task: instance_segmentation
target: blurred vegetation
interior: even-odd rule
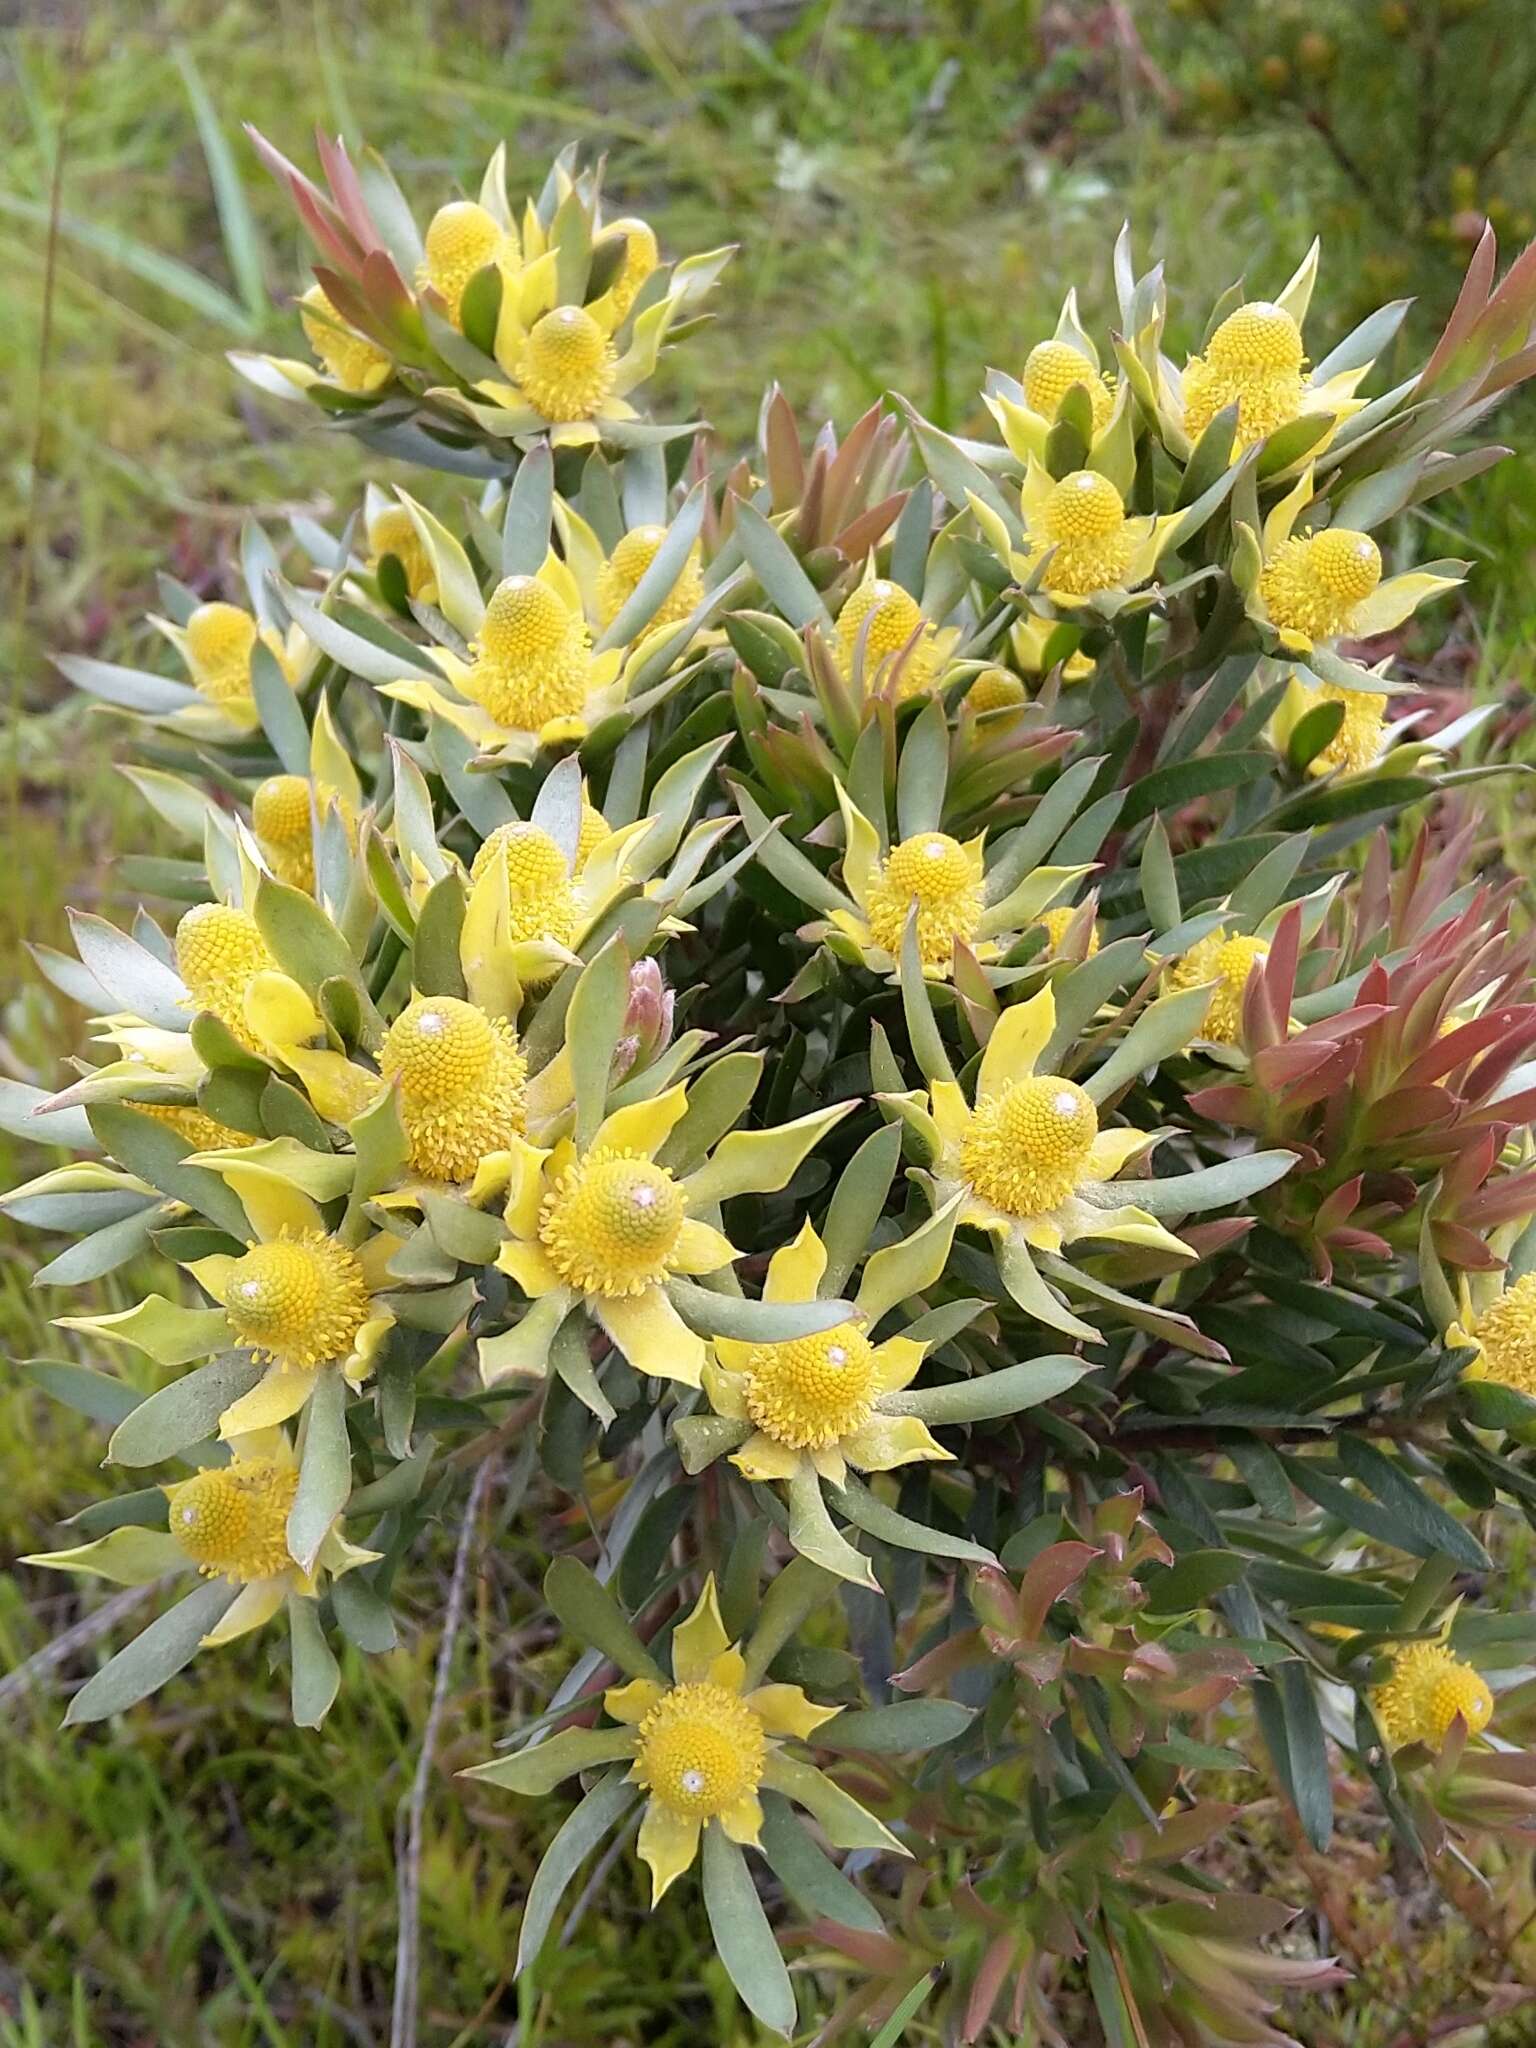
[[[262,178],[237,124],[250,119],[302,162],[314,123],[383,144],[415,196],[432,205],[508,139],[511,183],[571,136],[609,152],[609,184],[679,247],[741,241],[716,324],[684,352],[688,381],[659,402],[709,399],[724,440],[744,437],[770,374],[811,413],[848,415],[895,387],[954,429],[979,431],[982,366],[1017,367],[1075,282],[1093,316],[1106,312],[1110,280],[1087,266],[1122,217],[1168,262],[1186,343],[1235,272],[1258,294],[1286,278],[1318,223],[1326,238],[1314,331],[1342,330],[1371,303],[1412,292],[1440,314],[1485,215],[1514,247],[1526,234],[1536,146],[1529,0],[1077,0],[951,0],[871,5],[537,0],[78,0],[15,10],[0,64],[0,357],[14,369],[0,384],[0,542],[12,595],[0,631],[8,709],[0,769],[9,888],[0,892],[0,1056],[22,1078],[50,1071],[82,1020],[27,986],[26,942],[59,942],[63,904],[114,900],[109,850],[148,828],[112,764],[112,727],[54,688],[50,648],[135,658],[159,567],[212,595],[247,507],[268,521],[347,506],[363,475],[355,444],[265,406],[227,371],[226,347],[289,345],[301,262],[284,201]],[[395,1938],[394,1837],[432,1687],[442,1581],[414,1587],[421,1629],[393,1656],[358,1669],[323,1737],[266,1742],[280,1715],[251,1652],[228,1654],[109,1733],[57,1733],[61,1696],[48,1668],[0,1681],[0,2048],[259,2043],[308,2048],[387,2039]],[[507,1992],[516,1905],[539,1855],[525,1815],[452,1785],[451,1771],[495,1742],[514,1692],[537,1699],[561,1674],[525,1622],[542,1559],[493,1497],[471,1591],[489,1657],[455,1668],[446,1735],[429,1787],[423,1864],[422,2047],[753,2041],[754,2030],[673,1909],[646,1916],[622,1860],[605,1879],[604,1910],[579,1911],[537,2010]],[[1335,1869],[1311,1871],[1304,1939],[1341,1948],[1358,1982],[1293,2022],[1309,2043],[1394,2048],[1465,2012],[1470,2042],[1536,2042],[1530,2011],[1486,2013],[1476,1987],[1490,1946],[1519,1981],[1536,1984],[1527,1869],[1448,1903],[1402,1869],[1366,1823]],[[1464,614],[1434,654],[1429,677],[1450,691],[1505,695],[1519,742],[1536,641],[1536,424],[1528,407],[1503,419],[1522,452],[1485,478],[1426,552],[1474,556],[1479,639]],[[48,1542],[47,1504],[90,1496],[85,1432],[7,1374],[0,1386],[5,1556]],[[0,1580],[0,1668],[22,1671],[78,1596],[26,1575]],[[47,1353],[49,1304],[5,1241],[0,1294],[7,1357]],[[1233,1878],[1295,1857],[1276,1817],[1273,1836],[1233,1845]],[[1529,867],[1529,821],[1495,816],[1510,863]],[[225,138],[239,197],[219,205],[215,130]]]

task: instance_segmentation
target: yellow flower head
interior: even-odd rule
[[[1239,1041],[1244,993],[1250,974],[1268,955],[1269,947],[1261,938],[1245,935],[1230,935],[1220,926],[1200,940],[1169,967],[1168,978],[1170,989],[1179,990],[1217,983],[1199,1036],[1211,1043],[1232,1045]]]
[[[892,847],[879,869],[864,906],[873,942],[899,959],[906,924],[914,906],[917,911],[917,945],[923,966],[947,970],[956,940],[967,944],[974,938],[983,910],[982,880],[977,861],[965,846],[945,833],[934,831],[914,835]]]
[[[1128,522],[1123,499],[1109,478],[1091,470],[1078,470],[1061,479],[1045,494],[1032,540],[1038,553],[1053,549],[1045,574],[1048,588],[1081,598],[1125,584],[1138,546],[1136,532]]]
[[[977,676],[966,694],[965,705],[971,711],[981,713],[1021,707],[1029,700],[1023,681],[1007,669],[994,664],[985,669]]]
[[[579,915],[569,867],[559,846],[546,832],[528,822],[516,822],[497,828],[478,850],[471,868],[471,880],[477,882],[497,859],[506,864],[511,936],[514,941],[548,939],[568,947],[577,935]]]
[[[883,578],[871,578],[859,584],[846,600],[838,616],[836,628],[839,650],[845,670],[851,663],[860,633],[868,620],[863,668],[867,679],[873,679],[882,663],[908,648],[895,689],[902,702],[926,689],[933,679],[937,658],[935,627],[925,619],[916,600],[899,583]]]
[[[225,1126],[195,1106],[162,1103],[136,1102],[131,1105],[139,1113],[145,1115],[173,1130],[196,1150],[206,1150],[248,1147],[260,1141],[253,1135]]]
[[[697,1823],[719,1817],[755,1797],[768,1751],[763,1723],[742,1696],[723,1685],[706,1681],[670,1687],[648,1710],[639,1727],[633,1778],[673,1815]]]
[[[583,801],[575,867],[577,874],[581,873],[601,843],[610,836],[612,829],[602,812],[584,796]]]
[[[745,1402],[749,1419],[771,1439],[791,1449],[824,1448],[861,1429],[869,1420],[877,1387],[874,1349],[861,1327],[846,1322],[818,1335],[777,1343],[752,1346],[746,1362]]]
[[[1491,1689],[1471,1665],[1455,1656],[1445,1642],[1407,1643],[1395,1653],[1389,1678],[1373,1692],[1371,1703],[1386,1743],[1394,1750],[1416,1741],[1440,1750],[1459,1714],[1471,1735],[1480,1734],[1492,1718],[1493,1704]]]
[[[420,282],[431,287],[445,303],[451,320],[458,322],[463,295],[475,274],[508,253],[508,237],[502,226],[485,208],[472,201],[454,201],[439,209],[428,226]]]
[[[191,1007],[214,1014],[240,1042],[254,1049],[255,1041],[244,1018],[244,998],[254,976],[277,968],[252,914],[237,907],[214,903],[192,906],[179,921],[175,937],[176,966],[191,998]]]
[[[581,1291],[606,1297],[638,1296],[666,1278],[685,1223],[686,1205],[683,1191],[669,1171],[639,1152],[600,1145],[570,1162],[542,1202],[537,1233],[553,1268],[564,1283]]]
[[[558,423],[585,420],[598,410],[613,391],[617,358],[607,334],[590,313],[578,305],[557,306],[537,319],[529,331],[516,361],[513,377],[527,400],[547,420]]]
[[[200,605],[186,622],[184,643],[187,660],[199,692],[212,703],[223,705],[249,698],[251,691],[251,660],[258,638],[258,623],[250,613],[234,605],[220,601]]]
[[[1091,404],[1093,427],[1096,432],[1107,425],[1115,400],[1109,382],[1084,353],[1065,339],[1051,338],[1036,344],[1027,358],[1022,381],[1027,406],[1048,421],[1056,421],[1062,400],[1075,385],[1085,387]]]
[[[293,1568],[285,1527],[300,1477],[297,1463],[272,1457],[235,1457],[225,1466],[208,1468],[165,1489],[169,1505],[168,1530],[202,1576],[221,1577],[242,1585],[276,1576]]]
[[[280,773],[265,779],[255,790],[252,801],[252,822],[257,840],[278,880],[308,891],[314,883],[311,788],[306,777]]]
[[[607,627],[632,595],[666,537],[667,528],[657,523],[633,527],[619,542],[599,573],[597,590],[600,624]],[[691,550],[680,574],[650,622],[651,628],[677,623],[689,617],[703,599],[703,583],[698,546]]]
[[[387,505],[368,524],[368,536],[374,567],[386,554],[394,557],[400,562],[410,597],[430,600],[436,589],[436,569],[409,513],[403,505]]]
[[[1269,617],[1276,626],[1317,640],[1348,632],[1355,609],[1375,592],[1383,576],[1380,551],[1368,533],[1331,527],[1316,535],[1286,539],[1262,571],[1259,590]]]
[[[1487,1379],[1536,1399],[1536,1273],[1523,1275],[1502,1289],[1486,1309],[1472,1319],[1470,1332],[1458,1325],[1450,1334],[1451,1341],[1474,1344],[1480,1354],[1467,1376]]]
[[[1236,401],[1239,413],[1233,448],[1240,451],[1298,417],[1303,407],[1304,346],[1299,326],[1291,314],[1278,304],[1259,300],[1239,308],[1222,321],[1211,338],[1204,357],[1194,356],[1184,370],[1185,431],[1196,440],[1217,413]]]
[[[362,1266],[352,1250],[324,1231],[307,1231],[252,1245],[244,1255],[232,1261],[224,1285],[224,1307],[235,1341],[281,1369],[308,1372],[346,1357],[370,1313],[370,1295]]]
[[[347,326],[331,303],[323,289],[317,284],[305,292],[299,301],[300,322],[313,353],[320,360],[329,379],[346,391],[363,395],[377,389],[392,375],[391,357],[375,343]]]
[[[1035,923],[1046,931],[1048,944],[1047,951],[1054,952],[1059,949],[1071,924],[1078,914],[1077,906],[1064,905],[1044,911]],[[1091,958],[1099,951],[1100,939],[1097,925],[1090,925],[1085,957]]]
[[[1089,1177],[1088,1164],[1099,1129],[1096,1109],[1084,1090],[1072,1080],[1049,1074],[1020,1078],[976,1105],[960,1149],[961,1173],[979,1196],[1010,1216],[1031,1218],[1058,1207]]]
[[[470,1179],[485,1156],[505,1149],[524,1126],[527,1066],[510,1021],[491,1017],[470,1003],[450,996],[416,996],[390,1027],[379,1053],[380,1073],[400,1086],[400,1111],[414,1169],[431,1179],[450,1183]]]
[[[1384,694],[1345,688],[1327,682],[1315,687],[1297,685],[1305,697],[1298,716],[1321,704],[1337,703],[1343,706],[1343,721],[1334,737],[1308,763],[1309,772],[1318,776],[1335,770],[1357,775],[1374,768],[1383,751],[1388,696]]]
[[[591,675],[590,635],[585,622],[544,579],[521,575],[503,579],[490,598],[463,687],[499,724],[525,731],[537,731],[549,721],[579,713],[586,701]]]
[[[657,268],[660,255],[656,234],[644,220],[631,216],[611,223],[596,239],[595,247],[599,248],[622,235],[626,249],[620,267],[609,288],[609,294],[620,320],[628,313],[645,281]]]

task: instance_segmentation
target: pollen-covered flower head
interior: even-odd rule
[[[544,1200],[539,1219],[539,1239],[562,1282],[582,1292],[621,1297],[641,1294],[665,1278],[684,1227],[686,1212],[684,1192],[670,1172],[645,1155],[622,1147],[600,1146],[571,1161]]]
[[[1125,583],[1137,548],[1137,534],[1129,523],[1122,497],[1108,477],[1091,470],[1078,470],[1057,481],[1044,496],[1030,535],[1040,553],[1053,549],[1046,570],[1047,587],[1078,598]]]
[[[420,282],[431,287],[443,301],[450,318],[457,323],[465,290],[479,271],[516,253],[505,229],[486,208],[473,201],[464,200],[447,203],[436,212],[426,232]]]
[[[249,698],[251,691],[251,660],[259,635],[258,622],[247,610],[221,600],[197,606],[184,627],[184,644],[187,660],[199,692],[212,703],[223,705]]]
[[[305,292],[299,301],[300,321],[309,345],[331,381],[350,393],[362,395],[375,391],[391,376],[393,367],[390,356],[372,340],[350,328],[338,313],[318,283]]]
[[[1333,637],[1348,631],[1359,606],[1375,592],[1382,578],[1382,562],[1379,550],[1369,534],[1330,527],[1319,534],[1288,539],[1261,571],[1260,592],[1270,619],[1278,627],[1314,640]]]
[[[1078,906],[1062,905],[1044,911],[1034,922],[1047,934],[1047,951],[1054,953],[1060,949],[1070,927],[1079,914]],[[1097,923],[1090,923],[1084,957],[1091,958],[1099,952],[1100,938]]]
[[[579,914],[571,871],[561,848],[550,835],[530,822],[515,822],[496,828],[477,851],[470,871],[475,883],[499,860],[504,866],[507,878],[510,934],[514,941],[547,939],[568,947],[578,935]]]
[[[1028,694],[1023,681],[1009,670],[995,664],[981,671],[970,686],[964,699],[965,707],[972,712],[981,713],[1022,707],[1028,700]]]
[[[1501,1288],[1489,1304],[1474,1314],[1469,1304],[1464,1306],[1461,1320],[1447,1334],[1448,1343],[1475,1348],[1478,1356],[1467,1369],[1467,1377],[1485,1379],[1536,1400],[1536,1272],[1522,1275]]]
[[[485,1156],[505,1150],[525,1124],[527,1067],[511,1022],[491,1017],[471,1003],[454,997],[417,995],[389,1028],[378,1056],[381,1075],[400,1084],[400,1112],[414,1169],[431,1179],[450,1183],[470,1179]]]
[[[172,1130],[196,1150],[251,1146],[260,1141],[252,1134],[232,1129],[193,1105],[137,1101],[132,1105],[135,1110]]]
[[[213,1013],[240,1042],[254,1049],[255,1041],[244,1015],[244,999],[255,975],[276,970],[276,963],[251,913],[234,906],[212,903],[192,906],[181,918],[175,934],[176,967],[189,992],[191,1008]]]
[[[649,1709],[639,1725],[634,1777],[670,1815],[698,1822],[740,1810],[744,1802],[755,1800],[767,1751],[764,1726],[744,1699],[723,1685],[705,1681],[669,1688]]]
[[[308,892],[314,885],[313,829],[316,803],[323,814],[327,801],[338,802],[334,792],[312,787],[307,777],[283,773],[263,779],[252,796],[252,825],[257,841],[276,878]],[[352,820],[349,806],[338,805],[351,837]]]
[[[1089,399],[1095,431],[1107,425],[1114,403],[1114,393],[1108,381],[1081,349],[1062,337],[1053,337],[1036,344],[1027,358],[1022,381],[1025,399],[1030,409],[1049,422],[1057,419],[1062,401],[1074,386],[1084,387]]]
[[[791,1449],[824,1448],[859,1429],[869,1420],[876,1378],[873,1348],[864,1330],[851,1322],[818,1334],[777,1343],[752,1345],[745,1366],[747,1412],[754,1424],[773,1440]]]
[[[956,941],[967,944],[974,938],[984,908],[980,843],[967,846],[939,830],[914,835],[891,848],[867,894],[865,909],[874,943],[899,958],[907,920],[916,909],[918,954],[925,968],[948,969]]]
[[[305,1373],[346,1358],[370,1313],[370,1293],[362,1264],[352,1250],[330,1234],[316,1230],[255,1244],[229,1266],[224,1282],[224,1309],[236,1341],[281,1369]]]
[[[407,508],[398,504],[386,504],[368,522],[368,539],[374,568],[384,556],[393,556],[400,564],[410,596],[432,602],[436,593],[436,568]]]
[[[188,1479],[167,1487],[168,1527],[177,1544],[204,1577],[222,1577],[243,1586],[288,1571],[294,1564],[285,1530],[297,1489],[299,1466],[290,1458],[235,1456],[227,1465],[206,1467]]]
[[[1192,440],[1197,440],[1216,413],[1235,403],[1239,409],[1234,445],[1240,451],[1298,417],[1303,408],[1305,355],[1301,331],[1294,317],[1279,303],[1255,301],[1237,308],[1219,324],[1203,355],[1192,358],[1184,371],[1185,429]]]
[[[594,252],[603,250],[616,240],[623,239],[624,251],[617,271],[608,287],[608,294],[620,319],[627,315],[644,283],[658,267],[660,254],[657,237],[647,222],[637,217],[624,217],[608,224],[595,239]]]
[[[586,700],[593,672],[587,623],[550,582],[537,576],[515,575],[499,583],[489,602],[473,651],[475,658],[463,681],[464,690],[500,724],[533,733],[552,721],[580,713]]]
[[[617,359],[606,331],[586,308],[569,304],[554,307],[539,317],[527,332],[513,372],[524,398],[550,422],[573,422],[587,419],[600,408],[613,391]]]
[[[1058,1075],[1040,1074],[1019,1078],[977,1105],[960,1148],[960,1170],[980,1197],[1010,1215],[1026,1220],[1061,1205],[1088,1176],[1088,1166],[1099,1127],[1094,1103],[1078,1083]]]
[[[631,528],[618,543],[598,574],[597,593],[600,624],[610,625],[650,567],[668,532],[661,524],[644,524]],[[687,619],[703,600],[703,583],[700,553],[697,544],[689,553],[681,572],[649,622],[652,629]]]
[[[1293,677],[1273,729],[1277,744],[1283,746],[1301,718],[1321,705],[1338,704],[1342,711],[1342,721],[1335,735],[1307,762],[1307,773],[1318,776],[1334,772],[1352,775],[1365,773],[1377,765],[1387,741],[1386,715],[1390,699],[1386,694],[1324,682],[1313,686]]]
[[[918,603],[902,585],[886,578],[866,577],[849,595],[838,614],[836,630],[839,653],[845,671],[851,668],[861,633],[864,637],[864,673],[867,683],[874,683],[882,664],[899,656],[901,665],[894,687],[901,702],[925,690],[931,684],[939,658],[936,628],[926,620]]]
[[[1244,992],[1250,975],[1267,957],[1270,948],[1264,940],[1250,935],[1230,933],[1220,926],[1194,944],[1168,967],[1167,978],[1171,990],[1191,989],[1212,982],[1216,984],[1199,1036],[1209,1043],[1234,1046],[1240,1038]]]
[[[1389,1677],[1372,1693],[1371,1704],[1386,1743],[1394,1750],[1416,1741],[1436,1750],[1442,1748],[1458,1716],[1463,1720],[1470,1735],[1480,1735],[1492,1718],[1493,1700],[1490,1689],[1475,1668],[1456,1656],[1445,1641],[1406,1643],[1395,1652]]]

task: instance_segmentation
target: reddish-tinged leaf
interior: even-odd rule
[[[1096,1546],[1078,1541],[1066,1541],[1048,1547],[1032,1560],[1019,1584],[1018,1616],[1021,1635],[1030,1640],[1039,1637],[1050,1606],[1070,1589],[1103,1551]]]
[[[793,410],[782,390],[775,385],[765,407],[763,429],[764,453],[772,505],[776,512],[787,511],[799,503],[803,491],[804,473],[798,427]]]
[[[1181,1810],[1163,1821],[1157,1831],[1142,1827],[1129,1831],[1124,1838],[1124,1847],[1132,1863],[1143,1861],[1154,1863],[1176,1862],[1220,1834],[1242,1810],[1240,1806],[1212,1801],[1203,1801]]]
[[[1377,1144],[1446,1123],[1454,1116],[1457,1107],[1456,1098],[1443,1088],[1431,1086],[1402,1087],[1368,1106],[1360,1122],[1360,1137],[1365,1144]]]
[[[1497,240],[1491,224],[1485,224],[1482,234],[1470,260],[1455,305],[1439,340],[1415,387],[1414,397],[1423,397],[1442,380],[1487,307],[1497,265]]]
[[[1198,1116],[1236,1128],[1256,1128],[1257,1105],[1243,1083],[1224,1083],[1196,1091],[1187,1098],[1189,1108]]]
[[[363,253],[355,244],[345,226],[328,206],[323,209],[312,200],[306,190],[295,188],[293,194],[296,207],[304,224],[321,255],[350,276],[360,274]]]
[[[1493,1168],[1500,1141],[1493,1128],[1482,1127],[1475,1132],[1443,1171],[1439,1207],[1444,1213],[1452,1214],[1485,1183]]]
[[[1460,1223],[1438,1218],[1431,1226],[1435,1249],[1446,1264],[1473,1271],[1498,1271],[1504,1265],[1477,1233]]]
[[[378,315],[352,280],[317,263],[314,273],[339,317],[366,335],[387,351],[393,352],[396,341],[388,326]]]
[[[1017,1938],[1012,1932],[998,1935],[986,1950],[973,1979],[962,2022],[959,2039],[963,2043],[972,2043],[989,2021],[1007,1975],[1015,1960]]]
[[[358,179],[341,138],[333,140],[317,127],[316,142],[321,163],[337,208],[364,253],[382,249],[383,244],[370,213]]]
[[[1519,1173],[1506,1174],[1490,1182],[1459,1207],[1456,1219],[1475,1229],[1492,1229],[1503,1223],[1536,1214],[1536,1169]]]
[[[897,518],[905,504],[909,493],[903,490],[888,496],[863,512],[839,532],[831,544],[850,560],[861,560],[877,544]]]
[[[253,125],[246,122],[245,131],[262,162],[277,182],[288,189],[296,204],[302,194],[322,217],[329,214],[340,224],[340,219],[327,196]]]
[[[829,459],[824,449],[818,448],[814,452],[805,477],[799,510],[795,523],[795,534],[801,549],[808,551],[820,545],[824,495]]]
[[[830,530],[840,525],[863,476],[867,461],[875,447],[884,415],[881,402],[877,400],[848,430],[829,467],[825,497],[825,517]]]
[[[817,1943],[846,1955],[871,1974],[889,1978],[910,1967],[911,1959],[906,1949],[891,1937],[866,1930],[849,1928],[836,1921],[817,1918],[809,1924],[808,1933]]]
[[[1355,1212],[1359,1204],[1364,1178],[1363,1174],[1357,1174],[1329,1193],[1317,1209],[1315,1223],[1319,1234],[1326,1236]]]
[[[987,1662],[987,1655],[979,1629],[970,1629],[950,1637],[900,1672],[893,1674],[891,1683],[905,1692],[916,1693],[931,1689],[946,1690],[952,1680],[960,1671]]]
[[[1393,1256],[1391,1244],[1373,1232],[1352,1228],[1339,1228],[1329,1234],[1329,1241],[1336,1251],[1358,1257],[1368,1257],[1386,1260]]]

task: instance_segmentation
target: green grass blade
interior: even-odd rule
[[[179,42],[172,53],[193,111],[221,225],[226,256],[242,301],[253,321],[260,321],[270,308],[271,301],[265,284],[263,244],[236,161],[209,95],[189,49]]]

